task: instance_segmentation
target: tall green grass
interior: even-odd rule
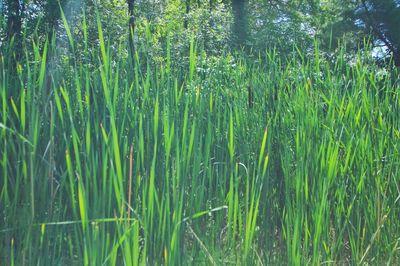
[[[31,50],[26,50],[26,60],[17,64],[17,76],[8,68],[13,54],[1,55],[0,110],[0,213],[0,262],[6,265],[136,265],[241,264],[245,265],[286,264],[399,264],[400,221],[400,89],[398,72],[381,73],[377,67],[363,63],[361,55],[351,64],[347,63],[344,51],[331,64],[319,59],[318,48],[314,57],[301,54],[282,60],[272,49],[251,62],[240,56],[225,55],[210,65],[201,49],[191,42],[187,70],[175,67],[167,48],[165,65],[152,66],[137,49],[136,60],[117,58],[111,53],[99,24],[99,49],[90,53],[96,60],[95,66],[72,55],[64,60],[63,68],[52,67],[50,58],[59,58],[54,43],[40,46],[34,41]],[[70,31],[66,26],[71,52],[77,49]]]

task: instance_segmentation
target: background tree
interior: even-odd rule
[[[152,59],[161,60],[167,35],[174,40],[174,47],[171,51],[176,51],[176,57],[182,57],[181,48],[187,46],[187,39],[194,35],[196,43],[204,44],[205,52],[215,55],[225,53],[230,46],[232,52],[237,47],[248,46],[254,51],[276,48],[279,55],[284,57],[292,54],[294,46],[313,55],[313,39],[316,38],[320,44],[321,55],[333,56],[340,40],[345,39],[349,53],[353,53],[364,45],[363,38],[372,39],[372,44],[377,48],[381,47],[384,52],[393,56],[395,64],[399,65],[399,11],[399,0],[363,0],[339,0],[327,1],[311,0],[281,1],[241,0],[201,1],[181,0],[161,1],[108,0],[99,2],[92,0],[73,1],[69,0],[52,1],[40,0],[8,0],[2,2],[1,10],[4,15],[2,22],[3,42],[9,42],[14,35],[15,45],[22,45],[22,31],[26,40],[36,35],[43,41],[47,35],[51,44],[54,28],[58,33],[57,40],[67,41],[60,18],[60,6],[64,8],[70,23],[74,24],[72,28],[78,45],[83,42],[78,39],[82,37],[82,11],[85,11],[90,42],[88,46],[95,46],[97,38],[96,30],[97,10],[112,49],[116,49],[118,43],[125,41],[128,45],[125,52],[117,51],[120,55],[133,51],[134,43],[145,39],[151,47],[147,51]],[[146,34],[147,29],[152,34],[151,41]],[[387,55],[381,55],[379,59],[384,59]],[[20,49],[15,49],[17,57]],[[133,31],[136,40],[131,36]]]
[[[128,4],[128,8],[129,24],[129,30],[128,34],[130,51],[132,54],[133,57],[134,55],[134,38],[135,26],[134,7],[135,1],[133,0],[127,0]]]
[[[233,42],[235,46],[240,47],[244,45],[245,44],[248,37],[248,21],[246,0],[232,0],[231,4],[232,6],[232,11],[234,19],[233,28]]]
[[[185,13],[184,24],[184,28],[187,29],[188,27],[188,18],[190,11],[190,0],[185,0]]]
[[[400,1],[396,0],[362,0],[360,9],[355,12],[365,24],[368,30],[370,30],[378,41],[375,45],[384,45],[386,48],[388,53],[392,55],[394,62],[397,67],[400,67]]]
[[[396,66],[400,66],[399,51],[399,47],[400,41],[398,28],[400,24],[400,1],[396,0],[364,0],[360,1],[356,0],[335,0],[327,2],[315,2],[311,7],[311,11],[312,17],[311,24],[317,38],[322,43],[322,52],[333,52],[338,46],[339,40],[345,41],[349,51],[354,52],[363,47],[365,38],[369,39],[371,44],[376,51],[381,50],[384,53],[377,53],[377,61],[385,61],[388,57],[393,56],[393,60]]]
[[[21,4],[19,0],[7,0],[7,11],[8,9],[7,16],[7,37],[6,39],[9,44],[13,39],[14,43],[14,52],[16,59],[19,59],[20,57],[22,45],[21,35],[22,33],[22,8]]]

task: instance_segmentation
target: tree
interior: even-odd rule
[[[362,20],[372,33],[381,43],[385,45],[388,51],[393,57],[394,62],[397,67],[400,67],[400,33],[399,29],[400,25],[400,1],[396,0],[361,0],[361,6],[357,13]]]
[[[51,44],[53,39],[53,34],[56,30],[58,21],[60,18],[61,11],[60,6],[60,4],[62,8],[62,3],[59,1],[46,1],[44,4],[43,9],[44,13],[43,15],[45,20],[44,23],[44,27],[45,31],[48,36],[49,43]],[[64,2],[66,1],[61,1]]]
[[[359,49],[364,44],[363,39],[367,38],[371,40],[374,47],[382,47],[387,51],[387,55],[391,55],[396,66],[400,67],[400,33],[398,29],[400,24],[400,0],[334,0],[332,1],[313,5],[313,24],[317,30],[317,37],[323,44],[323,49],[328,52],[331,48],[335,49],[337,40],[345,37],[348,49],[350,48],[353,53]],[[379,60],[386,59],[384,56],[380,56]]]
[[[134,56],[134,38],[135,26],[134,7],[135,1],[133,0],[127,0],[128,4],[129,25],[128,40],[129,38],[129,47],[130,51],[132,54],[132,59]]]
[[[7,41],[10,45],[12,39],[14,39],[14,48],[16,59],[18,60],[20,59],[22,44],[21,36],[22,26],[22,11],[21,4],[19,0],[8,0],[7,2],[8,6],[8,10],[7,15],[8,15],[7,22]]]
[[[234,18],[233,31],[233,37],[235,46],[241,47],[241,46],[245,45],[245,43],[248,37],[248,25],[246,9],[246,0],[232,0],[231,5],[232,3],[232,10]]]
[[[185,0],[185,13],[184,24],[184,28],[187,29],[188,27],[188,18],[190,10],[190,0]]]

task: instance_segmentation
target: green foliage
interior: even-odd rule
[[[133,43],[128,38],[127,1],[65,1],[60,2],[63,12],[54,1],[21,1],[23,32],[0,44],[0,262],[12,265],[199,265],[241,265],[400,264],[399,184],[400,164],[400,94],[399,70],[389,64],[382,68],[375,64],[372,50],[384,40],[397,45],[396,29],[398,6],[395,1],[365,1],[362,6],[356,1],[257,1],[234,1],[243,5],[233,6],[231,1],[135,1]],[[7,13],[0,21],[6,27],[10,17]],[[395,56],[399,46],[386,45]],[[134,43],[134,54],[127,48]]]
[[[222,1],[218,0],[202,1],[187,1],[179,0],[159,1],[134,1],[134,13],[135,31],[133,41],[136,46],[140,46],[139,56],[152,65],[164,64],[165,52],[168,41],[177,44],[176,49],[170,50],[170,56],[184,68],[188,63],[187,52],[189,48],[187,40],[194,37],[196,42],[208,56],[218,56],[236,48],[245,49],[247,53],[254,54],[270,49],[276,48],[279,56],[283,57],[295,55],[293,48],[294,44],[304,53],[313,54],[314,37],[319,41],[321,55],[330,59],[339,53],[339,47],[345,43],[348,55],[354,58],[359,49],[364,49],[364,38],[370,38],[377,61],[387,66],[391,55],[396,66],[400,61],[398,29],[399,5],[398,0],[372,1],[341,0],[325,1],[314,0],[278,1],[243,0]],[[54,33],[59,49],[65,49],[68,38],[63,27],[59,5],[63,9],[77,45],[88,44],[75,50],[75,56],[96,64],[97,59],[91,56],[92,50],[98,48],[96,17],[98,13],[102,21],[106,40],[117,57],[128,57],[128,47],[119,45],[128,42],[128,6],[125,0],[100,1],[87,0],[73,1],[69,0],[55,1],[26,1],[14,0],[21,3],[22,35],[24,45],[30,47],[32,38],[38,37],[41,48],[47,36],[51,46]],[[9,17],[8,4],[4,4],[1,11],[6,15],[0,18],[0,45],[2,50],[9,45],[4,43]],[[86,41],[83,33],[82,10],[86,17]],[[13,41],[20,44],[19,37]]]
[[[235,53],[224,57],[208,56],[192,37],[188,42],[187,67],[183,68],[178,59],[166,54],[163,64],[149,64],[144,56],[148,43],[137,44],[138,53],[133,69],[129,58],[117,56],[119,49],[112,46],[98,17],[98,45],[90,51],[93,61],[86,61],[74,55],[90,43],[79,44],[71,27],[70,51],[57,50],[46,41],[43,48],[33,43],[33,51],[25,51],[26,58],[17,67],[19,86],[9,87],[10,73],[4,66],[6,54],[1,56],[0,73],[0,196],[1,226],[0,259],[7,264],[130,265],[245,264],[350,264],[399,262],[399,174],[400,106],[398,70],[384,71],[371,64],[360,54],[352,64],[348,64],[343,49],[332,63],[321,58],[316,44],[314,56],[307,56],[297,49],[297,55],[284,60],[272,49],[252,60]],[[69,68],[49,68],[46,62],[50,53],[55,58],[64,57]],[[168,51],[176,49],[179,43],[167,42]],[[153,38],[151,31],[145,38]],[[9,97],[17,89],[17,96]]]

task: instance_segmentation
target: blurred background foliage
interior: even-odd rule
[[[164,59],[169,42],[173,62],[183,65],[187,64],[188,39],[194,37],[196,44],[203,46],[204,56],[217,56],[233,50],[245,49],[247,55],[276,48],[278,56],[283,58],[294,54],[295,46],[303,52],[313,55],[314,40],[318,40],[322,56],[328,60],[338,52],[338,43],[345,43],[349,54],[354,56],[367,43],[371,43],[376,61],[386,66],[391,56],[396,66],[400,65],[399,45],[400,41],[398,26],[400,25],[400,0],[332,0],[328,1],[316,0],[211,0],[204,1],[186,0],[154,0],[150,1],[132,0],[107,0],[103,1],[87,0],[62,0],[58,1],[42,0],[2,0],[0,6],[1,17],[0,38],[1,50],[7,49],[12,36],[17,47],[32,45],[32,40],[40,39],[43,43],[46,36],[56,36],[56,46],[62,49],[67,47],[68,37],[63,27],[60,6],[64,10],[65,16],[72,30],[73,37],[78,46],[84,44],[83,27],[87,27],[89,48],[85,49],[75,49],[76,56],[90,59],[90,50],[99,46],[96,19],[99,14],[107,40],[113,54],[119,57],[128,56],[128,50],[120,50],[121,44],[128,42],[129,36],[128,31],[129,15],[132,11],[131,21],[134,26],[133,43],[148,48],[137,51],[149,58],[148,63],[161,64]],[[14,53],[17,58],[22,49],[15,49]],[[87,20],[83,26],[83,18]],[[83,56],[83,51],[89,51]]]

